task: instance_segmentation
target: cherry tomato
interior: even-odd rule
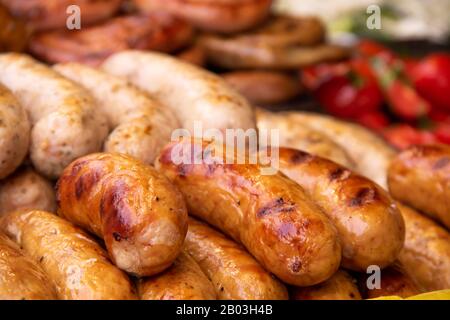
[[[396,57],[393,51],[379,43],[371,40],[363,39],[357,44],[355,49],[359,56],[367,58],[377,57],[381,58],[387,62],[392,62]]]
[[[397,148],[403,150],[408,148],[413,145],[428,144],[435,143],[439,141],[434,134],[428,131],[419,130],[409,125],[405,124],[400,124],[388,128],[383,131],[383,135],[387,141]]]
[[[362,125],[375,131],[379,131],[385,128],[389,125],[389,120],[387,116],[383,113],[379,111],[374,111],[376,112],[372,112],[363,114],[357,118],[355,120]]]
[[[440,53],[436,53],[428,56],[423,60],[412,70],[411,75],[414,85],[420,94],[428,100],[434,105],[444,110],[450,111],[450,54]]]

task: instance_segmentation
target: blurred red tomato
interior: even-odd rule
[[[405,124],[400,124],[387,128],[383,131],[383,135],[387,141],[400,150],[404,150],[413,145],[427,144],[434,143],[438,142],[438,140],[432,132],[419,130],[409,125]]]
[[[414,67],[411,73],[412,80],[419,93],[437,107],[450,111],[450,55],[443,53],[436,53],[428,56]]]
[[[379,43],[371,40],[363,39],[356,46],[356,51],[358,55],[367,58],[377,57],[381,58],[387,62],[392,62],[396,57],[393,51]]]
[[[375,112],[366,113],[362,115],[355,119],[357,122],[366,127],[376,131],[379,131],[385,128],[389,125],[389,120],[387,116],[383,113],[379,111],[375,111]]]

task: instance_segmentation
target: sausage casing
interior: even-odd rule
[[[339,270],[330,278],[324,282],[310,287],[292,287],[290,290],[290,299],[295,300],[360,300],[362,299],[355,280],[350,274],[343,270]]]
[[[0,215],[17,210],[28,209],[40,210],[52,212],[56,212],[56,205],[55,192],[52,183],[37,173],[30,167],[25,167],[19,169],[12,175],[0,182]]]
[[[415,146],[399,154],[390,164],[388,177],[389,189],[394,198],[423,212],[450,229],[450,147],[446,145],[422,145],[420,146]]]
[[[260,265],[244,248],[207,225],[190,217],[188,232],[185,242],[185,248],[197,262],[205,273],[211,279],[220,300],[285,300],[288,298],[287,291],[284,285],[277,280]]]
[[[148,276],[158,273],[170,266],[180,252],[187,230],[187,210],[182,196],[174,186],[161,174],[152,167],[126,155],[102,153],[86,156],[75,161],[65,169],[57,185],[58,214],[63,217],[104,239],[108,251],[114,263],[120,268],[128,272],[141,276]]]
[[[207,277],[193,258],[187,253],[182,251],[172,266],[161,274],[148,278],[143,278],[138,281],[138,289],[141,300],[214,300],[218,298],[211,282]]]
[[[343,249],[342,258],[342,264],[345,268],[365,272],[370,265],[376,265],[382,268],[388,266],[396,260],[402,248],[405,236],[405,228],[403,219],[394,202],[386,191],[368,179],[353,173],[349,170],[331,161],[314,156],[299,150],[284,148],[279,148],[279,164],[280,170],[303,187],[306,192],[328,216],[335,225],[338,231]]]
[[[300,186],[282,174],[267,175],[261,174],[261,166],[254,164],[238,164],[238,159],[225,156],[222,143],[212,148],[222,153],[213,157],[210,152],[205,152],[213,146],[202,140],[183,139],[165,147],[156,163],[159,170],[178,186],[185,197],[189,212],[216,227],[246,247],[253,256],[268,270],[287,283],[304,286],[311,285],[324,281],[338,269],[341,256],[341,249],[336,230],[329,220],[304,192]],[[203,154],[192,153],[189,163],[183,162],[179,163],[175,157],[178,149],[196,150]],[[221,159],[221,163],[217,163],[214,159]],[[197,162],[199,155],[201,161]]]
[[[30,258],[24,255],[20,248],[5,235],[4,233],[0,232],[0,300],[49,300],[57,298],[56,291],[52,283],[49,279],[42,268]]]
[[[446,230],[430,219],[422,215],[416,211],[399,203],[397,204],[403,216],[406,227],[406,234],[404,247],[399,256],[399,260],[405,271],[409,275],[422,287],[427,291],[441,290],[450,288],[450,234]]]
[[[134,299],[135,297],[133,285],[126,274],[111,264],[104,249],[89,236],[80,229],[70,223],[51,213],[40,211],[16,211],[5,216],[0,223],[0,228],[12,239],[24,249],[27,254],[31,256],[34,261],[40,264],[55,284],[60,299],[71,300],[111,300]]]

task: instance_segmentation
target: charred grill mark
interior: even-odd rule
[[[343,168],[336,168],[336,169],[332,171],[329,175],[330,182],[331,181],[338,180],[342,178],[347,175],[347,170]]]
[[[311,155],[305,152],[299,150],[295,150],[290,157],[290,163],[293,164],[300,164],[305,162],[311,159],[312,157]]]
[[[299,258],[297,256],[290,266],[290,270],[291,268],[292,272],[297,273],[301,270],[302,266],[302,264]]]
[[[450,162],[450,158],[448,157],[444,157],[442,158],[441,158],[437,161],[435,163],[432,168],[434,169],[432,170],[438,170],[443,168],[447,166]]]
[[[278,198],[273,201],[267,205],[258,210],[257,215],[259,218],[274,214],[281,213],[293,212],[295,209],[295,204],[291,202],[285,202],[283,198]]]
[[[100,174],[94,168],[93,170],[80,176],[76,181],[75,184],[75,195],[78,200],[81,198],[84,192],[89,192],[96,183],[98,182],[100,178]]]
[[[124,201],[129,190],[128,186],[123,181],[118,181],[105,190],[100,202],[100,214],[104,223],[106,233],[107,232],[112,232],[113,239],[117,241],[126,240],[131,228],[130,223],[130,219],[132,215],[126,201]]]
[[[363,205],[372,202],[376,199],[378,195],[376,190],[372,188],[361,188],[358,192],[355,197],[351,199],[349,205],[352,207],[362,206]]]

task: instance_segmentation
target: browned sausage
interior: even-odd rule
[[[52,183],[37,173],[30,167],[25,167],[18,170],[11,176],[4,180],[0,181],[0,216],[7,213],[21,209],[33,209],[54,212],[56,211],[55,192]]]
[[[286,102],[294,98],[300,94],[301,90],[300,83],[297,78],[288,74],[280,72],[258,71],[236,71],[222,74],[222,77],[232,86],[252,103],[256,105],[261,105],[276,104]]]
[[[0,232],[0,300],[44,300],[57,298],[56,291],[52,283],[49,279],[42,268],[30,258],[24,255],[18,246],[7,237],[4,233]]]
[[[141,276],[148,276],[153,275],[169,267],[181,251],[187,230],[187,210],[182,196],[174,186],[161,174],[157,172],[154,168],[125,155],[101,153],[79,158],[67,167],[58,181],[57,190],[58,214],[104,239],[108,251],[114,263],[120,268],[128,272]]]
[[[203,272],[199,266],[189,254],[183,251],[177,258],[172,266],[161,274],[149,278],[139,279],[138,284],[139,294],[142,300],[217,300],[217,295],[211,282]]]
[[[322,283],[309,287],[293,287],[290,291],[290,298],[293,300],[361,300],[361,296],[356,283],[356,280],[345,271],[340,269],[338,272],[334,274],[331,278]]]
[[[177,58],[186,62],[202,67],[206,64],[206,57],[203,48],[198,45],[194,45],[177,54]]]
[[[448,228],[450,228],[450,145],[429,145],[415,146],[399,154],[391,163],[388,173],[388,179],[389,189],[394,198],[427,214],[440,222]]]
[[[339,268],[341,249],[336,230],[332,224],[314,203],[306,195],[300,186],[282,174],[266,175],[262,174],[261,167],[255,164],[237,164],[237,157],[225,157],[222,143],[215,145],[199,140],[184,139],[179,142],[170,143],[162,152],[156,165],[183,193],[191,213],[218,228],[238,242],[242,243],[257,260],[268,270],[287,283],[303,286],[313,285],[329,278]],[[190,160],[178,163],[177,151],[184,149],[190,150],[194,149],[200,153],[184,153]],[[214,158],[210,152],[205,152],[212,147],[217,153]],[[217,156],[221,163],[213,161]],[[196,159],[203,154],[203,159]]]
[[[424,216],[412,209],[398,203],[398,206],[403,216],[406,227],[406,235],[404,247],[399,256],[399,260],[407,273],[422,287],[428,291],[441,290],[450,288],[450,235],[446,230],[430,219]]]
[[[5,216],[0,222],[0,228],[23,249],[35,262],[39,263],[55,284],[60,299],[71,300],[113,300],[136,299],[132,283],[126,274],[111,264],[104,249],[84,232],[67,221],[51,213],[40,211],[16,211]]]
[[[372,299],[384,296],[397,296],[405,298],[422,293],[418,285],[403,269],[403,267],[398,263],[381,270],[380,288],[369,289],[367,286],[367,276],[363,275],[359,280],[359,287],[365,299]]]
[[[36,30],[41,30],[66,27],[66,22],[69,16],[67,12],[67,8],[72,5],[76,5],[80,7],[81,20],[82,26],[88,25],[109,18],[118,10],[122,0],[0,0],[15,16],[20,17],[29,24]]]
[[[74,61],[96,66],[109,56],[117,52],[128,49],[151,50],[169,52],[179,49],[189,43],[193,34],[192,28],[185,22],[161,12],[157,12],[145,16],[137,15],[118,17],[110,20],[102,24],[84,28],[80,30],[57,30],[38,34],[30,40],[30,49],[33,54],[43,60],[50,63],[70,62]]]
[[[207,225],[191,218],[190,217],[188,232],[185,243],[185,248],[197,262],[205,273],[211,279],[220,300],[226,300],[233,299],[238,300],[285,300],[288,298],[287,291],[284,285],[277,280],[269,273],[242,247],[233,241]]]
[[[324,211],[337,228],[343,248],[342,263],[345,268],[365,272],[370,265],[377,265],[382,268],[388,266],[396,260],[402,248],[405,236],[405,226],[401,215],[394,202],[386,191],[368,179],[353,173],[349,170],[331,161],[298,150],[287,148],[279,148],[279,164],[280,170],[303,187],[306,192]]]
[[[151,12],[155,10],[162,10],[167,11],[184,19],[190,22],[200,29],[217,32],[229,33],[241,31],[252,27],[262,21],[268,14],[272,4],[273,0],[133,0],[137,7],[144,12]]]
[[[14,18],[8,11],[1,3],[3,1],[0,1],[0,52],[7,51],[21,51],[25,48],[27,41],[29,37],[29,32],[26,27],[24,22]]]

